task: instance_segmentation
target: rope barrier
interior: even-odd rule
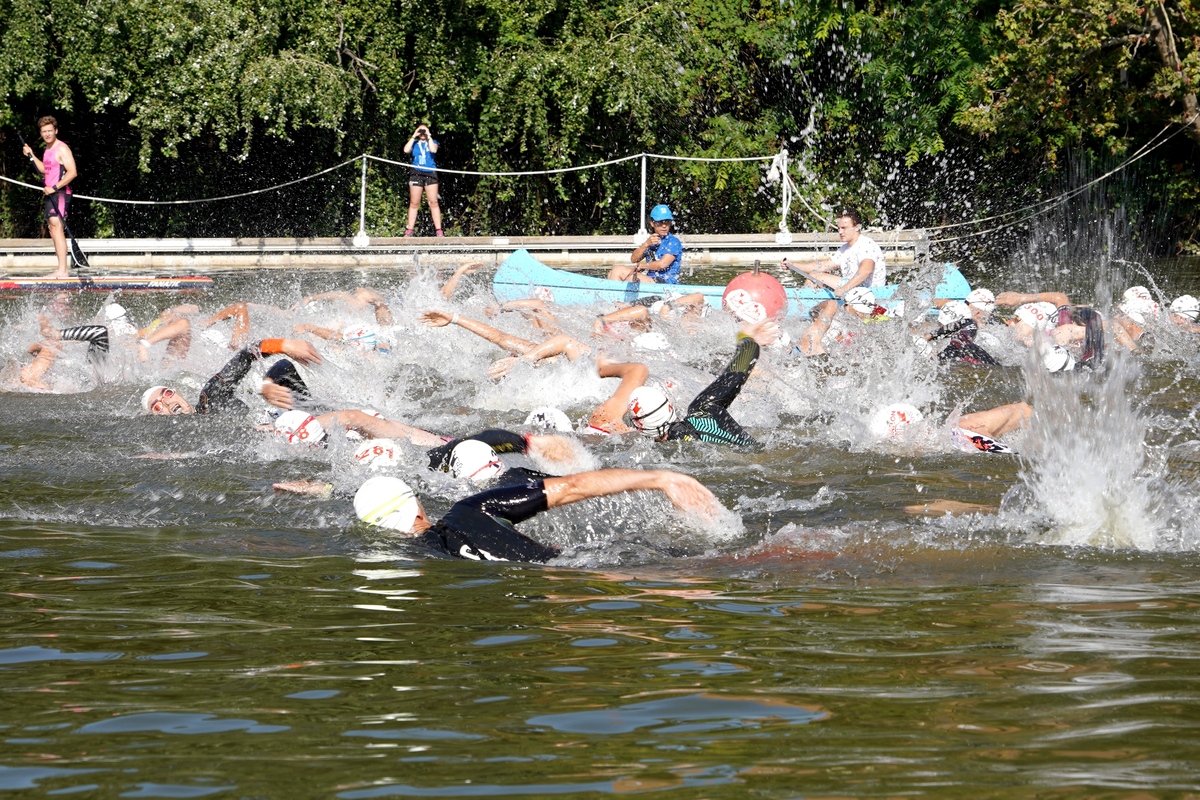
[[[92,196],[83,194],[73,193],[72,198],[108,203],[131,205],[182,205],[197,204],[243,198],[274,191],[304,182],[313,179],[342,168],[359,160],[360,156],[343,162],[314,174],[273,186],[230,195],[198,199],[159,201],[118,199]],[[13,184],[33,189],[42,192],[43,187],[18,181],[1,175],[0,180]]]

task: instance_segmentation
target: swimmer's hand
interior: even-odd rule
[[[672,504],[683,511],[696,513],[708,518],[716,517],[720,504],[710,490],[691,476],[663,470],[658,477],[658,487]]]
[[[435,310],[431,310],[422,314],[418,319],[423,323],[431,327],[443,327],[451,324],[454,316],[450,313]]]
[[[772,320],[768,319],[757,323],[743,325],[739,329],[739,334],[744,335],[752,339],[761,346],[767,346],[774,343],[779,337],[780,331],[778,324]]]
[[[282,343],[282,353],[305,365],[313,365],[322,363],[322,358],[313,345],[309,342],[303,340],[293,339],[284,339]]]
[[[492,380],[499,380],[507,375],[514,365],[518,362],[519,358],[514,356],[500,358],[492,364],[488,369],[488,377]]]
[[[293,408],[294,398],[292,391],[287,388],[274,383],[268,379],[264,379],[260,390],[263,397],[268,403],[276,407],[286,410],[290,410]]]

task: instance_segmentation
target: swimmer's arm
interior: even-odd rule
[[[283,354],[305,365],[322,364],[322,358],[311,343],[300,339],[267,339],[261,341],[255,346],[247,348],[242,352],[250,351],[256,355],[262,355]]]
[[[649,309],[642,305],[632,305],[597,317],[593,327],[596,334],[603,334],[605,325],[617,322],[627,322],[631,323],[648,321],[650,317]]]
[[[325,428],[339,427],[348,430],[354,430],[369,438],[383,438],[406,439],[421,447],[435,447],[445,444],[445,439],[432,433],[397,421],[378,418],[356,410],[344,410],[321,415],[315,418]]]
[[[1001,292],[996,296],[995,305],[1005,307],[1015,307],[1025,303],[1040,302],[1048,302],[1058,307],[1071,304],[1066,293],[1057,292],[1022,293],[1014,292]]]
[[[621,381],[613,395],[594,409],[589,418],[589,424],[597,428],[614,432],[628,432],[628,428],[621,421],[627,409],[630,397],[634,390],[644,385],[649,376],[649,368],[644,364],[636,362],[617,363],[597,358],[597,365],[599,374],[601,378],[618,377]]]
[[[297,333],[310,333],[320,338],[327,340],[339,340],[341,336],[340,332],[336,330],[312,324],[299,324],[294,326],[293,330]]]
[[[711,515],[715,513],[718,505],[715,497],[707,488],[690,476],[664,470],[605,469],[561,477],[547,478],[543,483],[548,507],[553,508],[593,498],[633,491],[646,490],[661,491],[673,505],[684,510],[698,511]]]
[[[472,274],[485,265],[483,261],[469,261],[459,265],[442,287],[441,292],[444,299],[449,300],[457,289],[462,277],[466,275]]]

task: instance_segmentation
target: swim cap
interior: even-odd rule
[[[366,441],[357,448],[354,454],[355,463],[375,470],[393,466],[399,462],[397,455],[398,445],[392,439],[372,439]]]
[[[281,415],[275,422],[275,432],[284,437],[288,443],[297,444],[317,444],[324,438],[325,432],[321,424],[312,416],[303,410],[291,410]]]
[[[667,393],[657,386],[645,385],[635,389],[631,395],[628,406],[628,414],[634,427],[640,432],[656,437],[662,434],[669,425],[675,421],[675,409]]]
[[[909,426],[919,422],[923,419],[923,414],[915,406],[905,403],[896,403],[878,410],[872,417],[869,427],[872,435],[879,439],[890,439],[894,440],[902,437]]]
[[[1127,301],[1142,301],[1153,302],[1154,298],[1146,287],[1138,285],[1128,288],[1123,295],[1123,299]]]
[[[1118,310],[1140,325],[1145,325],[1148,317],[1158,317],[1159,307],[1157,303],[1143,298],[1127,299],[1118,305]]]
[[[994,310],[996,303],[995,295],[989,290],[985,288],[977,288],[968,294],[966,298],[967,305],[979,308],[987,313],[989,313]]]
[[[651,209],[650,218],[655,221],[674,220],[673,214],[668,206],[664,204],[658,204]]]
[[[525,420],[524,424],[529,427],[566,432],[572,432],[572,427],[569,417],[562,411],[552,406],[542,406],[531,411]]]
[[[938,317],[938,321],[940,325],[947,327],[970,318],[970,307],[964,302],[955,300],[948,303],[941,307]]]
[[[344,330],[342,334],[343,341],[354,347],[362,349],[371,350],[376,349],[378,342],[378,334],[377,330],[374,326],[366,325],[351,325]]]
[[[1043,347],[1041,353],[1042,363],[1048,372],[1053,373],[1072,370],[1075,366],[1075,360],[1072,354],[1068,349],[1056,344],[1050,344]]]
[[[415,494],[409,485],[398,478],[387,476],[375,476],[365,481],[356,493],[354,500],[354,508],[357,517],[368,524],[405,533],[410,533],[421,509]]]
[[[118,303],[111,303],[104,306],[104,313],[109,326],[114,334],[124,336],[131,336],[137,334],[138,330],[135,326],[131,324],[127,318],[126,309]]]
[[[146,413],[151,413],[151,399],[156,391],[168,389],[169,387],[157,385],[151,387],[144,392],[141,398],[141,406]]]
[[[647,332],[634,337],[632,343],[635,350],[652,351],[664,351],[669,349],[669,342],[663,334],[656,332]]]
[[[1172,302],[1170,308],[1172,312],[1188,318],[1194,322],[1200,319],[1200,300],[1190,295],[1185,294],[1178,297]]]
[[[1035,329],[1041,328],[1046,331],[1052,330],[1056,325],[1056,308],[1050,302],[1025,303],[1016,309],[1015,316],[1017,320]]]
[[[855,287],[846,292],[844,299],[846,305],[863,314],[872,314],[876,305],[876,300],[874,294],[868,289],[864,287]]]
[[[507,469],[494,449],[483,441],[468,439],[457,444],[451,451],[449,462],[450,471],[455,479],[466,479],[476,483],[483,483],[503,473]]]

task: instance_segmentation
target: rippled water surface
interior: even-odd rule
[[[563,558],[544,566],[441,561],[355,522],[349,501],[275,495],[273,481],[318,477],[349,493],[364,477],[347,464],[350,444],[300,455],[255,433],[243,417],[150,419],[135,413],[141,389],[166,377],[191,393],[226,357],[198,340],[185,363],[140,365],[119,350],[99,375],[79,359],[54,368],[55,395],[18,392],[13,379],[45,299],[3,299],[6,393],[0,393],[0,694],[0,788],[25,796],[170,797],[431,797],[635,794],[681,797],[1178,797],[1197,790],[1200,637],[1197,526],[1196,344],[1165,329],[1152,356],[1116,360],[1106,375],[1051,381],[1030,372],[1018,350],[1001,350],[1005,366],[986,373],[940,369],[916,357],[902,332],[887,333],[819,369],[776,351],[732,410],[768,446],[757,452],[612,439],[589,447],[598,466],[672,466],[699,476],[731,512],[711,526],[682,519],[653,496],[609,499],[544,515],[528,530],[565,548]],[[337,353],[310,381],[332,407],[369,406],[432,429],[462,434],[486,425],[519,426],[529,408],[549,400],[578,419],[605,391],[584,362],[519,369],[497,385],[479,377],[499,351],[460,332],[419,329],[412,317],[439,302],[432,283],[380,272],[221,275],[205,311],[242,296],[290,307],[305,292],[366,282],[392,295],[405,347],[377,362]],[[944,421],[955,407],[973,410],[1030,396],[1044,421],[1015,439],[1023,458],[968,456],[945,445]],[[734,324],[717,319],[694,338],[667,327],[675,351],[650,363],[693,391],[729,356]],[[926,408],[929,424],[904,443],[872,443],[864,432],[872,409],[902,399]],[[465,492],[445,475],[428,473],[413,450],[406,475],[436,514]],[[953,518],[912,516],[903,507],[939,498],[982,504],[980,513]],[[150,295],[121,299],[143,325],[166,300]],[[485,281],[462,293],[455,309],[483,315]],[[102,298],[82,298],[60,312],[65,321],[89,320]],[[585,338],[595,309],[564,313],[564,326]],[[286,333],[282,316],[261,312],[261,336]],[[531,337],[527,323],[504,316],[495,324]]]

